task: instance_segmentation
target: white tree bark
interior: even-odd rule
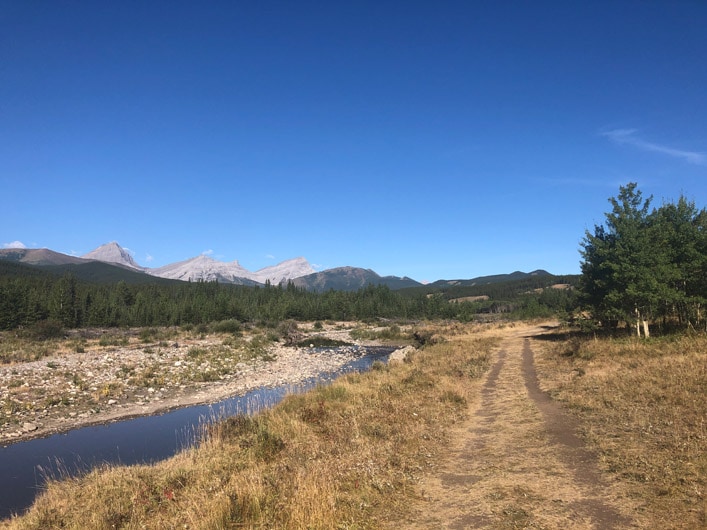
[[[647,321],[642,316],[638,308],[636,306],[635,310],[636,318],[636,333],[638,338],[642,337],[641,336],[641,325],[643,328],[643,333],[645,338],[648,338],[650,336],[649,325]]]

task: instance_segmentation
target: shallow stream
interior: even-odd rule
[[[68,432],[0,447],[0,518],[7,518],[28,508],[42,488],[47,477],[74,476],[103,463],[128,465],[154,462],[171,457],[180,450],[193,444],[204,425],[222,418],[239,414],[252,414],[276,404],[288,394],[302,392],[327,383],[345,373],[368,370],[375,360],[386,360],[394,348],[384,347],[366,348],[366,354],[350,362],[335,372],[324,373],[296,384],[269,388],[265,387],[209,405],[192,406],[156,415],[135,418],[102,425],[79,428]]]

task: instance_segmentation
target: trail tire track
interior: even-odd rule
[[[509,332],[505,337],[475,401],[471,406],[469,419],[453,433],[453,449],[436,474],[425,481],[422,493],[424,500],[414,506],[406,521],[396,521],[393,526],[415,529],[441,528],[452,529],[470,529],[474,528],[611,529],[636,528],[608,482],[600,473],[595,455],[588,451],[576,432],[576,422],[540,388],[535,370],[532,338],[546,330],[540,327],[523,327]]]

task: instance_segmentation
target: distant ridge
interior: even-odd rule
[[[54,265],[77,264],[82,263],[86,261],[80,258],[56,252],[45,248],[39,249],[27,249],[13,248],[11,249],[0,249],[0,259],[19,262],[31,265],[42,266]]]
[[[0,269],[0,273],[22,276],[30,274],[48,273],[58,275],[70,273],[79,279],[86,281],[100,283],[113,283],[121,280],[133,284],[161,282],[170,281],[165,279],[152,277],[137,269],[121,264],[92,260],[71,256],[46,249],[0,249],[0,261],[3,265]],[[16,267],[10,267],[6,265],[16,265]]]
[[[214,281],[231,284],[253,286],[269,283],[275,285],[291,282],[297,287],[320,292],[331,290],[353,291],[371,285],[385,285],[394,290],[404,289],[408,292],[429,293],[435,292],[456,293],[460,289],[476,289],[481,286],[520,280],[531,282],[533,278],[554,277],[551,273],[541,269],[527,273],[519,271],[513,273],[478,277],[471,279],[439,280],[432,283],[423,284],[408,277],[380,276],[374,270],[348,266],[316,272],[305,258],[298,257],[252,272],[242,267],[237,260],[228,263],[203,255],[154,269],[140,266],[135,262],[130,253],[115,241],[97,248],[81,257],[71,256],[47,249],[30,249],[20,248],[0,249],[0,260],[42,268],[56,274],[70,272],[83,279],[96,282],[110,282],[122,280],[131,283],[143,283],[157,280],[170,281]],[[15,271],[19,274],[29,269],[5,267],[5,271]],[[459,297],[466,294],[459,292]]]
[[[268,282],[273,285],[291,282],[298,287],[320,292],[332,289],[336,290],[353,291],[369,285],[385,285],[394,290],[422,286],[422,284],[407,277],[381,276],[369,269],[346,266],[316,272],[305,258],[298,257],[252,272],[242,267],[237,260],[229,263],[220,261],[205,255],[199,256],[153,269],[139,266],[129,253],[116,242],[111,242],[95,249],[79,258],[44,249],[0,249],[0,259],[25,263],[49,268],[55,272],[68,271],[90,281],[100,281],[104,277],[109,281],[119,278],[132,283],[149,281],[149,277],[182,281],[212,281],[240,285],[263,285]],[[138,276],[127,276],[116,271],[115,267],[135,272]],[[111,267],[105,268],[88,265],[101,263]]]
[[[517,271],[507,274],[483,276],[465,280],[460,279],[452,280],[439,280],[429,284],[428,287],[442,287],[483,285],[510,281],[524,279],[529,277],[548,276],[552,276],[552,274],[542,269],[539,269],[528,273]]]
[[[421,283],[406,277],[387,276],[382,277],[370,269],[351,267],[339,267],[307,275],[293,280],[294,285],[311,290],[319,292],[334,290],[350,291],[359,289],[368,285],[385,285],[393,289],[398,289],[421,286]]]

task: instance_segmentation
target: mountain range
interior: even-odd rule
[[[302,257],[291,259],[253,272],[242,267],[238,261],[224,262],[205,255],[201,255],[182,261],[155,268],[143,267],[136,263],[130,253],[114,241],[103,245],[79,257],[67,255],[47,249],[31,249],[17,248],[0,250],[0,259],[8,260],[43,267],[69,267],[73,273],[88,272],[89,268],[80,269],[80,266],[98,262],[114,266],[134,273],[172,280],[189,281],[211,281],[241,285],[263,285],[267,283],[275,285],[292,281],[296,286],[315,291],[338,290],[355,290],[370,284],[383,284],[395,289],[423,285],[415,280],[393,276],[381,277],[372,270],[353,267],[343,267],[316,272],[306,259]],[[96,277],[96,269],[94,265],[91,269],[91,277]],[[130,274],[130,281],[136,281],[136,277]]]
[[[242,267],[238,261],[226,262],[220,261],[205,255],[201,255],[182,261],[155,268],[142,267],[137,264],[129,253],[116,242],[112,242],[101,246],[94,250],[82,256],[83,259],[95,260],[131,268],[162,278],[186,281],[216,281],[220,283],[227,283],[243,285],[265,284],[268,280],[272,284],[278,284],[316,272],[306,260],[301,257],[287,260],[276,265],[268,267],[252,272]]]
[[[113,282],[121,280],[131,283],[140,283],[172,281],[215,281],[222,283],[253,286],[269,284],[276,285],[290,282],[298,287],[317,292],[332,290],[353,291],[369,285],[385,285],[394,290],[413,288],[423,288],[425,292],[466,290],[481,286],[510,281],[520,281],[535,277],[554,277],[545,270],[538,270],[528,273],[517,271],[512,273],[481,277],[465,280],[441,280],[425,285],[408,277],[382,276],[370,269],[349,266],[333,268],[317,272],[303,256],[252,272],[241,266],[238,261],[225,262],[203,255],[157,268],[143,267],[136,263],[129,252],[114,241],[103,245],[80,257],[68,255],[47,249],[30,249],[22,248],[0,249],[0,262],[13,262],[43,269],[59,274],[70,272],[81,279],[96,282]]]

